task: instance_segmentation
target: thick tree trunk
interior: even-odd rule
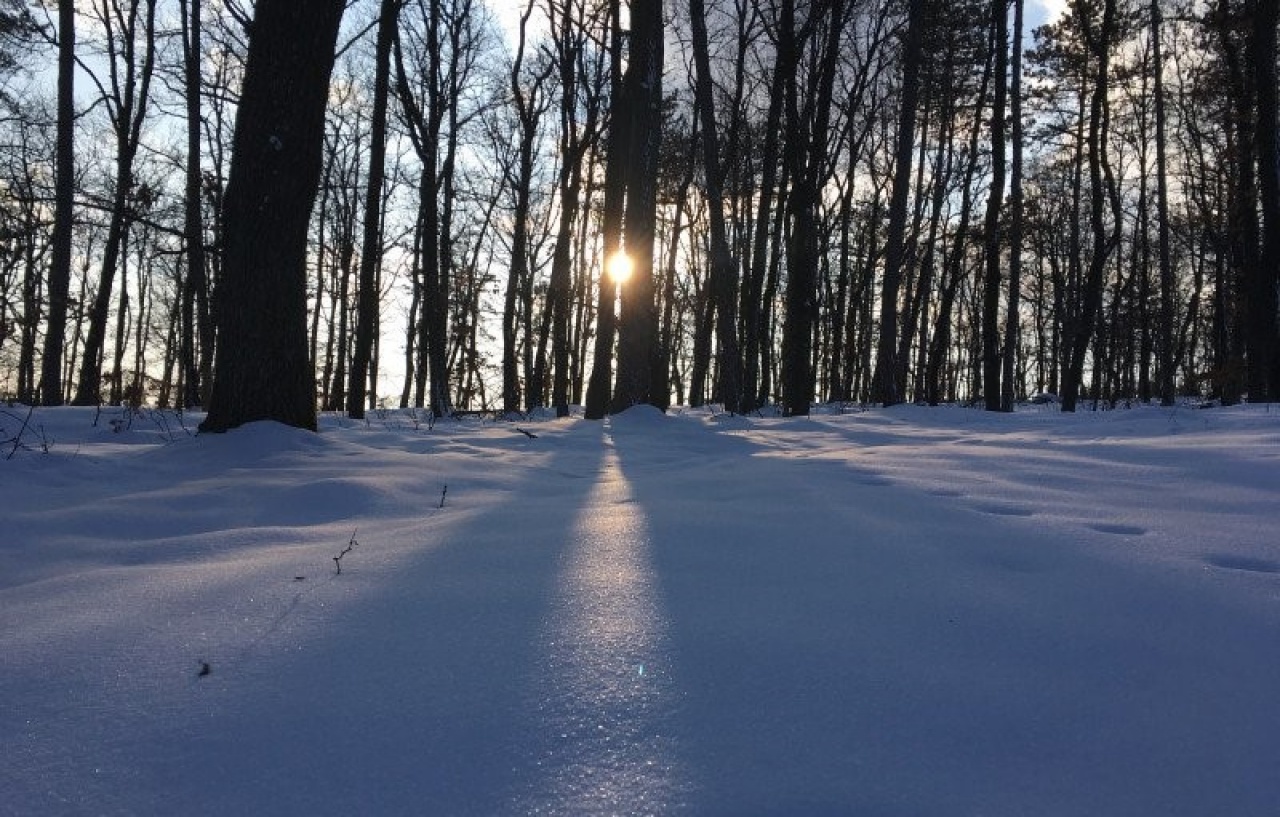
[[[826,172],[829,127],[834,80],[844,19],[844,3],[833,2],[826,5],[826,40],[822,43],[820,57],[815,60],[802,114],[796,82],[788,80],[786,106],[787,159],[793,180],[788,207],[790,226],[787,252],[786,313],[783,331],[781,379],[784,415],[808,415],[815,394],[816,375],[813,352],[813,338],[818,316],[818,283],[820,262],[819,205]],[[780,15],[780,61],[794,74],[806,35],[796,36],[792,2],[787,0]],[[805,25],[806,29],[816,21],[811,18]]]
[[[1261,214],[1261,258],[1246,286],[1248,294],[1249,376],[1248,388],[1251,402],[1280,402],[1280,248],[1280,138],[1277,115],[1277,26],[1280,21],[1280,0],[1254,0],[1253,30],[1250,49],[1257,105],[1258,188]]]
[[[316,429],[315,382],[306,336],[306,250],[308,225],[320,175],[325,110],[339,25],[345,5],[344,0],[258,0],[252,29],[225,205],[224,271],[217,315],[219,347],[208,415],[200,430],[219,432],[256,420],[273,420],[305,429]]]
[[[661,0],[634,0],[631,9],[631,50],[624,92],[633,108],[634,126],[630,134],[631,144],[625,215],[625,246],[633,264],[633,274],[623,290],[619,320],[618,368],[611,408],[616,412],[642,402],[665,409],[670,401],[666,365],[660,353],[658,308],[655,296],[654,255],[658,159],[661,140],[661,120],[664,38]]]

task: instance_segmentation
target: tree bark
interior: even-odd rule
[[[633,263],[633,273],[622,293],[619,326],[618,368],[611,409],[616,412],[644,402],[665,409],[670,401],[666,366],[659,353],[659,321],[654,282],[654,249],[658,160],[661,141],[661,120],[664,38],[661,0],[634,0],[631,9],[631,50],[624,92],[633,106],[634,124],[630,136],[631,144],[625,215],[625,247]]]
[[[186,409],[204,404],[208,391],[214,339],[210,313],[202,212],[201,135],[201,53],[202,9],[201,0],[181,0],[182,21],[185,28],[183,40],[187,123],[187,146],[184,209],[184,232],[186,248],[187,278],[182,290],[180,355],[183,387],[181,402]]]
[[[881,296],[880,333],[876,366],[872,389],[872,400],[887,406],[903,401],[903,384],[897,381],[897,316],[899,292],[906,255],[905,238],[911,177],[916,112],[918,104],[924,28],[926,24],[926,0],[910,0],[903,52],[903,76],[899,115],[895,143],[895,167],[890,203],[885,268]]]
[[[739,413],[745,401],[742,391],[741,362],[737,339],[737,315],[736,304],[738,285],[737,268],[728,244],[725,221],[719,150],[703,0],[689,0],[692,29],[692,41],[696,73],[696,101],[701,123],[705,190],[710,226],[710,271],[708,284],[715,309],[721,392],[726,411]]]
[[[1152,62],[1155,132],[1158,238],[1158,261],[1160,274],[1159,377],[1158,388],[1162,405],[1173,406],[1176,397],[1175,384],[1176,357],[1175,352],[1175,292],[1176,284],[1171,257],[1171,246],[1168,193],[1168,174],[1165,97],[1163,80],[1164,66],[1162,40],[1162,16],[1159,0],[1151,0],[1149,8],[1152,45]]]
[[[114,189],[108,230],[100,272],[98,289],[91,308],[79,379],[73,403],[78,406],[95,405],[101,402],[102,362],[108,326],[111,296],[123,249],[132,220],[130,196],[134,191],[134,160],[140,145],[142,124],[146,116],[150,94],[150,84],[155,56],[155,16],[156,0],[146,0],[144,27],[144,51],[139,65],[136,50],[139,0],[132,0],[121,37],[120,55],[112,54],[109,60],[114,96],[106,100],[110,110],[116,145]],[[117,57],[124,63],[123,86],[116,83]],[[105,4],[101,11],[104,18],[113,13]]]
[[[1280,139],[1277,115],[1277,26],[1280,21],[1280,0],[1253,0],[1254,7],[1251,52],[1257,107],[1258,125],[1256,129],[1258,164],[1258,187],[1261,215],[1261,258],[1246,286],[1249,298],[1249,396],[1251,402],[1280,402],[1280,248]]]
[[[62,1],[59,5],[57,104],[57,145],[54,229],[52,255],[46,296],[47,304],[46,332],[42,363],[41,386],[41,401],[44,405],[61,406],[65,399],[62,373],[71,276],[74,205],[74,93],[75,45],[74,4]]]
[[[619,0],[609,0],[611,92],[608,153],[606,159],[603,208],[601,228],[605,265],[614,253],[623,251],[622,234],[625,199],[625,169],[629,147],[628,135],[632,125],[631,108],[625,95],[622,71],[622,35]],[[619,285],[601,270],[592,369],[588,383],[584,413],[586,419],[602,419],[607,411],[612,383],[614,349],[617,331],[616,306]]]
[[[1088,10],[1081,9],[1080,19],[1086,23],[1085,40],[1094,59],[1094,85],[1091,93],[1087,145],[1090,185],[1090,212],[1089,219],[1093,242],[1088,269],[1081,287],[1081,305],[1079,318],[1074,325],[1070,343],[1067,349],[1068,359],[1063,375],[1061,406],[1063,411],[1075,412],[1083,380],[1084,361],[1094,336],[1097,316],[1101,308],[1106,264],[1116,242],[1115,226],[1108,230],[1105,211],[1108,193],[1107,140],[1109,135],[1108,96],[1110,89],[1110,51],[1116,24],[1117,9],[1115,0],[1105,0],[1102,19],[1098,28],[1088,22]]]
[[[344,0],[259,0],[252,28],[225,204],[224,268],[217,317],[219,344],[209,410],[201,431],[221,432],[255,420],[273,420],[304,429],[316,429],[314,372],[308,352],[306,325],[306,254],[308,226],[320,175],[325,110],[339,26],[345,6]]]
[[[1024,0],[1014,0],[1014,24],[1010,71],[1011,88],[1010,95],[1012,154],[1011,158],[1008,225],[1009,273],[1008,294],[1000,398],[1001,411],[1012,412],[1020,384],[1016,378],[1020,346],[1020,320],[1024,223],[1022,91],[1022,65]]]
[[[1001,272],[1004,244],[1001,231],[1006,177],[1006,127],[1008,87],[1008,20],[1006,0],[991,0],[991,22],[994,32],[994,95],[991,114],[991,180],[984,227],[985,276],[982,315],[983,392],[986,410],[1001,411],[1001,356],[999,322],[999,305],[1001,289]]]
[[[366,192],[357,302],[355,341],[345,408],[352,419],[364,419],[370,378],[370,366],[378,324],[378,270],[382,258],[381,236],[384,170],[387,135],[387,114],[392,47],[402,0],[381,0],[376,41],[373,108],[371,114],[370,153]]]
[[[542,94],[542,87],[553,67],[550,61],[534,76],[532,86],[527,90],[522,87],[520,75],[526,49],[527,25],[534,8],[534,0],[530,0],[520,21],[518,45],[510,79],[513,98],[520,127],[515,178],[511,180],[515,195],[510,269],[505,291],[502,327],[503,353],[503,410],[510,413],[519,412],[521,407],[520,369],[521,362],[517,355],[520,311],[532,274],[529,261],[529,228],[535,153],[539,123],[546,107]],[[526,350],[533,343],[533,339],[526,330],[525,337]]]

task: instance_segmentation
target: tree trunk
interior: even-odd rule
[[[743,371],[744,411],[761,407],[767,398],[767,388],[758,390],[763,368],[764,349],[769,341],[769,311],[765,297],[765,284],[770,264],[770,224],[773,213],[777,182],[778,150],[785,76],[776,66],[770,81],[770,101],[765,123],[764,141],[760,155],[761,176],[752,242],[751,261],[746,279],[743,283],[740,314],[743,325]],[[773,232],[775,243],[782,238]]]
[[[1004,244],[1001,233],[1006,173],[1006,129],[1008,78],[1008,27],[1007,0],[991,0],[991,22],[994,32],[994,94],[991,115],[991,183],[985,219],[984,238],[985,269],[982,314],[983,393],[986,410],[1001,411],[1001,357],[999,323],[999,306],[1001,287],[1001,272]]]
[[[1010,72],[1011,86],[1010,94],[1012,129],[1011,135],[1012,149],[1008,220],[1009,278],[1000,399],[1000,409],[1012,413],[1020,384],[1016,375],[1018,359],[1020,355],[1020,320],[1024,223],[1022,90],[1022,63],[1024,0],[1014,0],[1014,25]]]
[[[221,432],[255,420],[273,420],[304,429],[316,429],[314,374],[306,343],[306,254],[308,225],[320,175],[325,111],[339,25],[345,5],[343,0],[258,0],[251,34],[225,205],[224,269],[217,315],[219,347],[208,415],[200,430]]]
[[[631,108],[625,95],[622,72],[622,35],[619,0],[609,0],[611,90],[608,151],[606,161],[601,229],[605,267],[613,254],[623,251],[622,233],[625,198],[625,168],[629,147],[628,133],[632,125]],[[584,413],[586,419],[602,419],[607,411],[612,383],[614,349],[617,331],[616,304],[619,286],[605,271],[601,273],[596,314],[597,320],[592,369],[588,383]]]
[[[796,80],[788,80],[786,94],[786,157],[793,180],[788,205],[790,224],[787,252],[786,312],[782,342],[782,391],[784,415],[808,415],[816,389],[813,337],[818,315],[817,286],[820,265],[819,204],[825,177],[832,92],[844,19],[844,3],[834,2],[826,5],[826,35],[820,57],[812,61],[816,76],[811,77],[802,114]],[[793,1],[787,0],[780,14],[779,54],[790,75],[794,76],[807,35],[796,36]],[[816,21],[811,17],[803,28],[808,29]]]
[[[665,409],[670,401],[666,368],[659,352],[659,321],[654,282],[654,250],[658,159],[661,140],[662,81],[664,41],[661,0],[633,0],[631,11],[631,50],[624,91],[632,107],[635,124],[630,133],[631,144],[625,215],[625,246],[633,264],[633,273],[622,293],[619,327],[618,369],[611,409],[616,412],[644,402]]]
[[[155,0],[145,0],[144,49],[140,65],[136,61],[138,0],[133,0],[121,35],[122,43],[119,58],[124,64],[123,85],[111,84],[116,94],[106,102],[112,109],[112,123],[116,145],[114,191],[108,231],[100,273],[98,290],[89,314],[89,322],[78,383],[73,403],[77,405],[95,405],[101,402],[102,363],[113,287],[132,217],[130,210],[134,184],[134,160],[140,145],[142,124],[146,116],[150,94],[150,84],[155,55]],[[114,58],[109,65],[114,77],[118,67]],[[105,15],[112,12],[104,7],[101,12]]]
[[[1175,293],[1176,283],[1172,264],[1168,194],[1168,173],[1165,100],[1163,79],[1164,67],[1161,31],[1162,18],[1159,0],[1151,0],[1149,8],[1152,44],[1152,61],[1155,125],[1158,243],[1158,259],[1160,274],[1159,379],[1158,387],[1162,405],[1172,406],[1176,400],[1175,382],[1175,327],[1176,319]]]
[[[44,405],[59,406],[65,401],[62,375],[71,272],[75,181],[74,176],[74,92],[75,50],[74,3],[62,2],[59,6],[56,174],[54,228],[52,254],[46,298],[48,308],[41,380],[41,401]]]
[[[727,411],[739,413],[746,401],[742,392],[741,361],[737,340],[737,315],[736,304],[738,285],[737,268],[728,244],[723,206],[722,173],[719,163],[719,151],[703,0],[689,0],[694,58],[696,69],[696,105],[700,114],[706,199],[710,224],[709,287],[716,314],[716,336],[718,343],[720,390]]]
[[[184,235],[186,247],[187,276],[181,299],[181,364],[183,387],[181,402],[184,409],[203,405],[207,396],[209,370],[200,363],[212,360],[204,351],[212,352],[213,332],[209,310],[208,283],[206,275],[202,211],[201,132],[201,0],[180,0],[180,10],[185,31],[183,39],[187,126],[187,146],[184,207]]]
[[[1250,49],[1257,105],[1257,124],[1258,186],[1262,222],[1261,258],[1245,287],[1248,294],[1249,356],[1249,394],[1251,402],[1280,402],[1280,281],[1280,139],[1277,115],[1277,26],[1280,21],[1280,0],[1253,0],[1254,7],[1252,37]]]
[[[918,103],[924,32],[926,22],[926,0],[910,0],[903,52],[903,78],[894,154],[895,166],[890,203],[885,268],[881,296],[880,333],[875,375],[873,379],[872,400],[888,406],[903,401],[903,384],[897,382],[898,363],[895,359],[897,351],[897,315],[899,291],[906,254],[905,237],[911,177],[916,112]]]
[[[1081,287],[1079,319],[1075,323],[1068,351],[1068,363],[1064,372],[1061,405],[1063,411],[1075,412],[1083,380],[1084,361],[1095,334],[1095,322],[1101,307],[1106,264],[1115,244],[1114,231],[1108,231],[1106,220],[1106,205],[1108,192],[1107,141],[1109,135],[1108,96],[1110,89],[1110,51],[1116,23],[1117,10],[1115,0],[1105,0],[1100,28],[1086,23],[1085,39],[1095,60],[1094,85],[1090,99],[1089,128],[1087,144],[1090,181],[1090,222],[1093,244],[1087,273]],[[1087,12],[1082,12],[1081,19],[1087,21]]]
[[[354,419],[364,419],[375,334],[378,327],[378,270],[382,258],[381,235],[384,173],[391,52],[402,0],[381,0],[376,43],[373,108],[371,113],[370,152],[365,204],[354,345],[346,404],[347,414]]]

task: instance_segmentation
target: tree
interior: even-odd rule
[[[474,103],[465,107],[468,95],[484,78],[476,69],[484,60],[484,40],[478,5],[471,0],[417,0],[412,6],[395,41],[396,92],[403,121],[419,163],[419,206],[415,245],[415,307],[409,321],[417,326],[414,395],[415,405],[428,404],[437,417],[452,412],[451,328],[467,318],[466,308],[453,297],[465,282],[466,269],[454,271],[461,241],[454,224],[461,197],[459,158],[465,151],[462,129],[479,113]]]
[[[1118,14],[1116,0],[1104,0],[1100,20],[1093,20],[1093,10],[1082,0],[1077,4],[1084,42],[1092,59],[1093,82],[1089,102],[1087,145],[1090,195],[1089,222],[1093,241],[1088,266],[1082,287],[1080,312],[1071,324],[1062,381],[1062,410],[1075,411],[1081,388],[1086,355],[1095,334],[1095,322],[1101,309],[1107,261],[1118,242],[1120,225],[1116,218],[1109,227],[1106,216],[1107,203],[1110,198],[1113,214],[1118,215],[1119,205],[1108,157],[1107,145],[1110,131],[1109,95],[1111,86],[1111,52],[1114,46]]]
[[[62,371],[66,324],[69,305],[75,183],[74,174],[74,94],[75,44],[74,5],[67,1],[59,5],[56,177],[53,248],[46,296],[48,309],[41,381],[41,402],[46,405],[62,405],[64,398]]]
[[[983,369],[983,389],[987,411],[999,411],[1002,407],[1000,382],[1002,370],[998,319],[1003,245],[1001,232],[1006,176],[1006,134],[1008,75],[1008,0],[991,0],[991,22],[994,33],[994,95],[991,114],[991,146],[992,162],[990,192],[987,205],[984,240],[985,270],[982,327]]]
[[[115,165],[107,234],[99,276],[98,288],[89,313],[89,324],[74,401],[76,405],[94,405],[101,402],[102,368],[113,288],[134,214],[136,186],[135,160],[141,145],[142,130],[151,99],[150,89],[156,54],[156,0],[100,0],[94,7],[98,21],[105,30],[109,89],[99,83],[101,100],[106,106],[115,142]]]
[[[1009,412],[1013,411],[1019,384],[1016,379],[1019,350],[1023,239],[1024,228],[1023,151],[1022,75],[1024,0],[1014,0],[1014,35],[1010,66],[1011,78],[1010,100],[1012,121],[1011,128],[1012,151],[1010,175],[1010,197],[1008,243],[1010,252],[1008,297],[1001,386],[1001,410]]]
[[[518,130],[513,167],[506,170],[513,197],[511,246],[509,275],[505,291],[502,324],[503,359],[503,410],[510,413],[520,412],[520,361],[517,346],[522,305],[526,326],[531,323],[528,304],[532,301],[531,226],[533,203],[533,182],[538,136],[542,120],[550,104],[550,98],[545,88],[555,64],[546,58],[526,75],[524,69],[528,24],[536,0],[529,0],[520,17],[517,46],[510,76],[510,91]],[[525,343],[525,359],[530,360],[531,338],[526,330]]]
[[[202,202],[203,183],[200,148],[202,115],[201,94],[201,35],[202,27],[201,0],[180,0],[181,21],[183,26],[183,60],[187,121],[187,146],[184,206],[184,228],[186,247],[187,275],[181,291],[182,332],[180,353],[184,391],[180,401],[185,408],[204,404],[209,386],[214,339],[209,304],[209,288],[207,275]]]
[[[18,53],[26,50],[42,31],[21,0],[0,0],[0,82],[15,72],[21,64]],[[9,96],[4,85],[0,83],[0,104],[12,105],[13,101]]]
[[[827,2],[821,11],[812,8],[810,16],[797,28],[794,0],[783,0],[779,15],[778,69],[788,77],[785,88],[785,141],[784,158],[791,184],[787,201],[788,233],[786,238],[787,276],[785,291],[786,315],[783,329],[781,382],[784,413],[789,416],[808,415],[815,392],[813,337],[818,315],[818,274],[821,263],[819,219],[822,187],[825,181],[834,78],[840,54],[839,47],[847,10],[844,2]],[[813,62],[802,93],[800,86],[800,68],[803,62]],[[813,49],[812,60],[800,58],[807,44]],[[817,46],[819,33],[826,36]],[[826,29],[818,28],[825,21]]]
[[[729,412],[740,412],[745,401],[741,381],[741,362],[737,339],[737,311],[738,277],[736,263],[731,254],[726,233],[718,138],[713,96],[705,13],[702,0],[690,0],[689,4],[696,75],[696,106],[700,114],[706,195],[710,225],[710,288],[715,309],[718,345],[721,362],[721,390],[725,407]]]
[[[361,253],[355,345],[352,361],[346,408],[350,417],[360,420],[364,417],[374,339],[378,324],[378,269],[382,255],[381,238],[384,168],[386,149],[387,111],[392,48],[402,0],[381,0],[377,31],[373,106],[370,136],[370,152]]]
[[[610,50],[610,107],[609,132],[604,187],[604,198],[601,230],[603,242],[604,257],[608,259],[623,251],[622,232],[625,195],[625,169],[628,158],[630,119],[630,110],[623,91],[622,58],[622,32],[620,20],[620,0],[609,0]],[[612,385],[613,357],[617,331],[615,311],[619,285],[607,273],[601,276],[597,309],[597,321],[592,370],[589,379],[584,414],[587,419],[601,419],[606,415]]]
[[[619,325],[618,365],[612,407],[615,412],[643,402],[665,409],[670,399],[665,365],[656,353],[659,348],[659,324],[654,282],[654,238],[656,217],[657,171],[662,132],[661,121],[664,38],[661,0],[634,0],[631,9],[631,45],[623,92],[631,106],[632,118],[624,222],[625,248],[633,263],[633,272],[623,293]]]
[[[315,383],[307,342],[306,265],[307,231],[320,175],[325,108],[344,0],[259,0],[252,28],[225,203],[224,267],[216,316],[219,338],[209,410],[201,431],[222,432],[254,420],[275,420],[298,428],[316,429]]]
[[[1280,2],[1276,0],[1253,0],[1253,27],[1248,50],[1254,77],[1257,111],[1258,186],[1262,221],[1261,257],[1245,284],[1248,294],[1249,379],[1248,384],[1250,400],[1254,402],[1280,401],[1280,247],[1280,145],[1277,84],[1277,26],[1280,21]]]
[[[899,403],[904,399],[903,385],[898,378],[897,345],[898,299],[906,253],[905,242],[917,108],[919,96],[920,74],[928,5],[926,0],[910,0],[902,54],[902,87],[894,150],[894,173],[890,203],[885,266],[881,296],[881,321],[875,375],[872,388],[872,399],[887,406]]]
[[[1162,405],[1172,406],[1175,401],[1175,280],[1171,255],[1170,211],[1168,197],[1168,172],[1163,50],[1162,45],[1162,16],[1159,0],[1150,0],[1149,6],[1155,126],[1158,239],[1158,259],[1160,274],[1159,367],[1159,389]]]

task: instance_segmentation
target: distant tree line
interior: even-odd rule
[[[478,0],[169,0],[0,1],[0,395],[36,404],[142,403],[212,409],[233,390],[279,419],[307,426],[318,409],[365,413],[382,406],[518,412],[583,404],[593,418],[636,404],[718,404],[742,413],[777,404],[786,415],[806,415],[814,402],[972,401],[1000,411],[1035,393],[1057,393],[1067,411],[1085,401],[1280,398],[1280,148],[1277,144],[1277,0],[1071,0],[1059,20],[1033,26],[1019,0],[521,0],[504,15]],[[635,272],[624,282],[603,275],[607,257],[629,254]],[[246,72],[258,52],[278,60],[261,90]],[[297,247],[276,257],[276,239]]]

